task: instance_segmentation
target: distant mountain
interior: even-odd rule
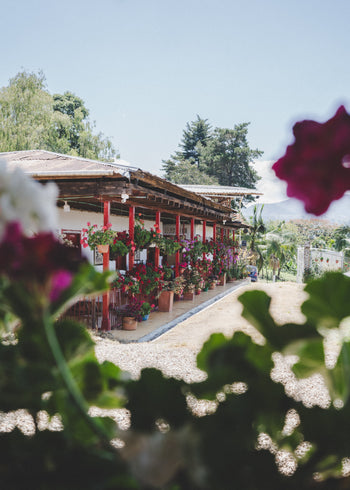
[[[309,219],[316,218],[325,220],[342,225],[345,224],[350,226],[350,195],[346,194],[340,200],[333,202],[329,209],[325,214],[318,217],[305,212],[303,205],[300,201],[291,198],[278,202],[264,204],[264,208],[262,214],[263,219],[265,222],[273,220],[288,221],[296,219]],[[248,219],[253,213],[254,206],[250,206],[242,210],[243,216]],[[260,205],[258,201],[256,205]]]

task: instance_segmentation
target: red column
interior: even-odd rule
[[[134,241],[134,235],[135,215],[135,207],[130,205],[129,210],[129,236],[132,242]],[[134,250],[129,251],[129,270],[131,270],[134,266]]]
[[[110,295],[108,290],[103,294],[102,303],[102,317],[101,330],[110,330],[111,328],[109,316],[109,297]],[[104,201],[104,227],[110,222],[110,201]],[[108,252],[103,254],[103,271],[109,271],[109,249]]]
[[[205,243],[206,239],[206,222],[207,221],[203,220],[203,227],[202,238],[202,242]],[[203,251],[203,258],[204,260],[206,255]]]
[[[179,270],[180,256],[180,252],[179,249],[176,253],[175,258],[175,277],[178,277],[179,275]],[[176,235],[176,239],[179,240],[180,234],[180,215],[177,215],[176,218],[176,229],[175,233]]]
[[[160,251],[158,247],[156,247],[155,250],[155,266],[159,266]],[[161,215],[159,211],[157,211],[156,214],[156,220],[157,230],[160,231],[160,217]]]
[[[215,221],[213,224],[213,241],[216,242],[217,240],[217,226]],[[214,259],[216,256],[216,252],[214,249],[213,254]]]
[[[190,230],[191,236],[191,240],[194,240],[194,218],[192,218],[191,221],[191,226]]]
[[[224,240],[224,231],[225,231],[223,227],[221,229],[221,242],[225,241]]]

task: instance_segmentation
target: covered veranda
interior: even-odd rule
[[[43,183],[54,181],[60,190],[58,203],[63,230],[67,209],[72,213],[94,212],[102,217],[104,226],[114,219],[126,222],[130,239],[134,238],[135,215],[147,216],[148,223],[156,223],[165,235],[172,235],[177,240],[185,233],[192,241],[198,233],[204,243],[208,237],[218,242],[228,238],[234,240],[236,230],[247,227],[236,210],[232,209],[229,203],[230,195],[226,188],[225,194],[226,202],[222,203],[171,183],[159,177],[120,161],[106,163],[43,151],[35,150],[6,153],[1,154],[10,168],[19,167],[34,178]],[[77,317],[86,317],[91,326],[95,326],[107,331],[117,327],[110,312],[123,301],[120,291],[109,291],[104,294],[101,302],[94,300],[77,305]],[[135,263],[135,252],[131,250],[123,267],[131,270]],[[156,246],[147,258],[151,258],[155,265],[160,265],[160,251]],[[175,277],[179,275],[181,252],[177,251],[174,258]],[[110,269],[110,258],[108,252],[103,254],[103,270]],[[246,190],[242,194],[260,194],[253,190]],[[237,194],[232,187],[232,196]],[[85,225],[81,221],[80,230]],[[116,268],[120,268],[120,264],[116,264]],[[217,295],[221,293],[218,287]]]

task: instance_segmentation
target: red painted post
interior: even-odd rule
[[[134,241],[134,235],[135,215],[135,207],[130,205],[129,210],[129,236],[132,242]],[[134,250],[129,251],[129,270],[131,270],[134,266]]]
[[[224,231],[225,231],[223,227],[221,229],[221,243],[223,243],[224,239]]]
[[[155,257],[154,262],[155,260],[155,266],[157,267],[159,266],[160,252],[159,248],[157,246],[155,249]],[[160,218],[161,214],[158,210],[156,213],[156,220],[157,230],[155,231],[160,231]]]
[[[215,221],[213,224],[213,241],[216,242],[217,240],[217,225]],[[214,249],[213,254],[214,259],[216,256],[216,252]]]
[[[203,220],[203,227],[202,238],[202,242],[205,243],[206,239],[206,222],[207,221]],[[203,251],[203,259],[207,258],[206,257],[206,255]]]
[[[101,330],[111,330],[109,315],[109,300],[110,294],[108,290],[103,294],[102,303],[102,317]],[[108,225],[110,221],[110,201],[104,201],[104,226]],[[103,254],[103,271],[109,271],[109,249],[108,252]]]
[[[178,277],[179,275],[179,270],[180,256],[180,252],[179,249],[176,253],[175,258],[175,277]],[[176,240],[179,240],[180,236],[180,215],[176,215],[176,228],[175,232],[176,236]]]
[[[194,240],[194,218],[191,219],[191,223],[190,234],[191,240]]]

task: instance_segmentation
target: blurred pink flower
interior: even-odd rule
[[[72,281],[73,275],[72,273],[66,270],[61,270],[54,273],[51,280],[51,284],[50,301],[56,301],[59,297],[62,291],[69,287]]]
[[[342,197],[345,192],[350,189],[350,116],[346,111],[344,106],[340,106],[334,117],[322,124],[315,121],[305,120],[295,124],[293,130],[295,140],[293,144],[287,147],[286,154],[275,163],[273,167],[277,177],[288,182],[287,195],[302,200],[306,211],[318,215],[323,214],[328,208],[331,202]]]

